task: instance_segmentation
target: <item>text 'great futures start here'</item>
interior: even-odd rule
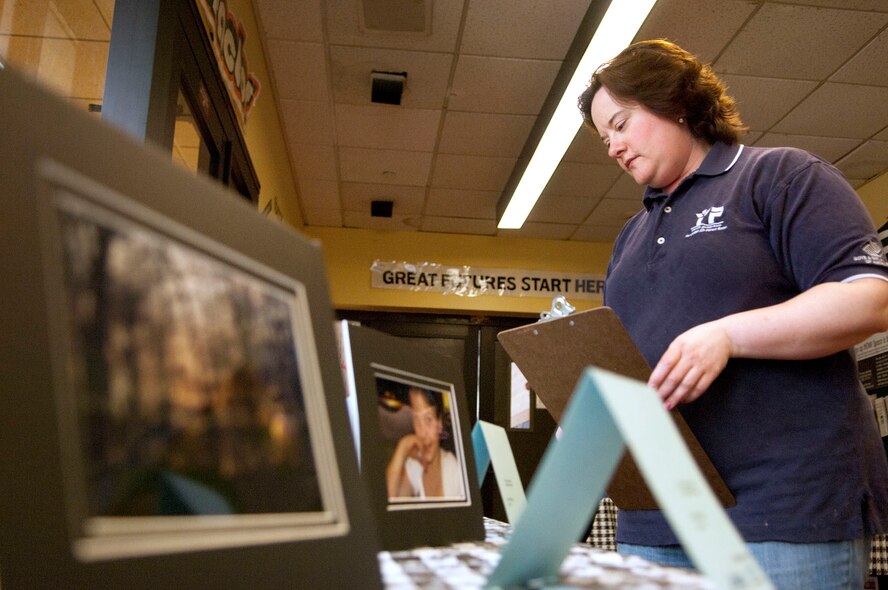
[[[411,290],[473,297],[482,295],[546,297],[564,295],[574,299],[601,299],[604,285],[604,274],[566,273],[512,269],[496,269],[462,266],[452,266],[429,263],[384,262],[376,260],[371,267],[372,288]]]

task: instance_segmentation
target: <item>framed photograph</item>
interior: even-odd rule
[[[359,580],[362,587],[380,588],[373,519],[357,468],[348,422],[321,253],[317,246],[268,219],[214,183],[179,169],[164,155],[138,145],[4,70],[0,75],[0,135],[17,141],[0,143],[0,178],[4,178],[3,203],[15,211],[3,220],[2,298],[7,303],[0,312],[0,368],[5,376],[0,389],[2,493],[0,497],[0,572],[4,588],[57,586],[119,588],[146,587],[339,587]],[[27,103],[35,118],[27,122],[12,114]]]
[[[420,342],[402,339],[367,328],[342,322],[343,342],[347,344],[346,368],[352,375],[357,401],[361,471],[373,504],[383,549],[393,550],[483,539],[483,511],[481,506],[460,364],[457,360],[423,348]]]
[[[460,506],[470,505],[464,447],[461,435],[459,417],[455,410],[455,387],[453,383],[439,381],[371,362],[375,375],[379,424],[387,456],[386,479],[389,510],[402,510],[419,505]]]

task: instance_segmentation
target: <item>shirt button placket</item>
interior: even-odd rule
[[[661,236],[657,238],[656,242],[658,245],[662,245],[666,242],[665,237]],[[663,211],[664,215],[672,212],[672,207],[668,205],[664,206]]]

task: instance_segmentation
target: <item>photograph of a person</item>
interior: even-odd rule
[[[467,502],[467,481],[462,448],[453,400],[452,391],[437,385],[424,384],[377,373],[376,379],[380,425],[387,462],[385,472],[386,485],[389,502],[396,504],[419,502],[454,504]]]

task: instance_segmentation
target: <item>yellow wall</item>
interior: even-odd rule
[[[252,4],[251,0],[229,0],[229,6],[236,17],[243,24],[246,34],[245,48],[250,72],[260,81],[260,91],[244,128],[245,140],[260,183],[259,210],[264,210],[269,201],[273,199],[284,221],[293,227],[301,227],[303,222],[298,203],[297,192],[279,117]]]
[[[305,227],[302,231],[320,241],[325,258],[334,306],[340,309],[391,310],[423,312],[438,311],[453,313],[534,314],[551,308],[551,298],[485,295],[472,297],[446,294],[371,288],[371,267],[374,261],[421,263],[526,270],[541,270],[574,273],[604,274],[611,249],[610,244],[488,237],[416,232],[388,232],[371,230]],[[602,305],[600,300],[569,300],[580,310]]]

